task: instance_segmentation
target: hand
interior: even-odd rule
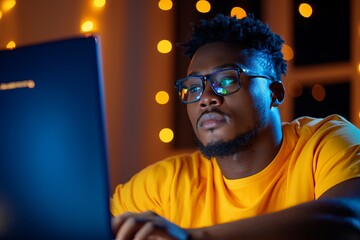
[[[170,222],[162,217],[158,216],[156,213],[149,211],[142,213],[132,213],[128,212],[113,218],[111,223],[113,232],[116,239],[123,240],[189,240],[189,233],[185,230]]]

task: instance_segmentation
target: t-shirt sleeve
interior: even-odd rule
[[[332,187],[342,182],[352,178],[360,177],[360,130],[350,123],[342,119],[337,120],[333,120],[326,123],[320,128],[319,135],[319,144],[314,153],[315,162],[314,166],[315,176],[315,194],[316,199]]]
[[[160,215],[164,215],[163,212],[166,209],[169,192],[165,190],[171,186],[171,181],[172,165],[171,161],[163,161],[147,167],[132,177],[127,183],[118,185],[115,190],[110,200],[110,213],[114,216],[127,212],[142,212],[150,210],[155,212]]]

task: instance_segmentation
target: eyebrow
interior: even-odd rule
[[[223,64],[218,66],[214,68],[212,72],[214,72],[218,70],[225,69],[223,68],[239,67],[239,65],[232,63],[225,63],[227,64]],[[206,75],[201,75],[200,72],[192,72],[186,76],[204,76]]]

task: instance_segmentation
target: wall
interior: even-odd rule
[[[172,92],[174,62],[173,53],[167,54],[158,53],[156,49],[157,42],[162,39],[174,40],[173,24],[174,10],[166,11],[161,11],[157,6],[158,1],[115,0],[107,2],[104,9],[94,9],[90,0],[63,0],[59,1],[39,0],[18,0],[14,9],[4,14],[0,20],[0,48],[4,48],[8,41],[13,40],[20,46],[46,41],[71,37],[80,34],[80,23],[89,17],[95,21],[95,31],[101,38],[106,97],[106,121],[108,132],[110,176],[111,183],[110,187],[112,191],[116,184],[127,180],[141,168],[174,153],[188,151],[184,149],[173,149],[171,144],[162,143],[158,137],[158,132],[165,127],[172,127],[173,116],[171,107],[177,99],[171,98],[169,103],[165,105],[156,104],[154,98],[157,91],[162,90]],[[352,0],[353,10],[352,46],[354,50],[351,63],[347,64],[339,64],[329,67],[323,66],[301,70],[293,69],[290,63],[287,79],[306,81],[315,75],[325,80],[330,76],[338,75],[350,77],[353,84],[352,95],[352,121],[360,127],[359,113],[360,105],[360,99],[357,95],[360,91],[359,72],[357,68],[360,62],[359,51],[360,25],[359,21],[360,1]],[[277,6],[270,0],[264,0],[264,15],[270,26],[284,37],[290,44],[292,40],[290,20],[292,15],[287,11],[292,5],[286,0],[279,0]],[[292,99],[288,98],[281,108],[284,120],[292,120]]]

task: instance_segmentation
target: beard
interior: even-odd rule
[[[257,136],[259,130],[260,129],[256,128],[252,130],[242,134],[237,135],[234,139],[228,141],[218,140],[220,141],[209,142],[209,144],[205,146],[201,143],[199,139],[197,139],[198,145],[198,147],[202,153],[206,158],[210,159],[213,157],[224,157],[228,156],[233,155],[247,148],[254,137]]]
[[[202,144],[200,140],[197,137],[198,147],[202,153],[207,159],[211,159],[213,157],[217,157],[219,158],[233,155],[239,152],[249,148],[252,142],[262,129],[265,125],[265,121],[264,116],[259,120],[258,120],[253,128],[245,133],[239,134],[233,139],[228,141],[221,140],[215,141],[210,141],[206,146]]]

